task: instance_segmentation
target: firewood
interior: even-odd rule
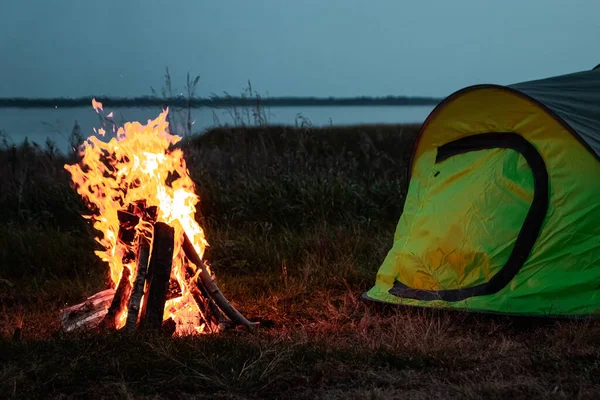
[[[144,302],[142,314],[140,321],[140,327],[147,329],[159,329],[162,325],[167,292],[168,290],[171,273],[174,248],[174,228],[167,224],[162,222],[158,222],[154,224],[154,234],[150,261],[148,269],[147,284],[147,293],[144,297]]]
[[[61,323],[65,331],[69,331],[97,326],[102,329],[107,329],[111,330],[115,329],[117,323],[116,318],[122,313],[129,298],[131,287],[129,281],[130,271],[128,267],[124,266],[120,280],[117,288],[111,288],[96,294],[80,304],[64,309],[61,313]],[[119,221],[119,230],[117,234],[118,239],[127,249],[122,258],[123,264],[131,262],[134,258],[134,253],[130,250],[135,237],[135,228],[139,222],[139,217],[125,210],[118,210],[117,214]]]
[[[139,222],[140,217],[128,211],[120,210],[116,212],[119,220],[119,230],[117,235],[118,239],[126,248],[125,254],[123,254],[122,261],[124,265],[134,260],[135,256],[133,249],[133,245],[136,235],[135,229]]]
[[[202,317],[207,323],[207,327],[209,331],[213,332],[213,326],[218,326],[222,324],[227,324],[231,322],[223,315],[221,311],[210,296],[206,288],[201,281],[192,267],[188,264],[186,267],[186,278],[189,279],[189,283],[188,288],[195,302],[198,307]]]
[[[118,317],[124,310],[131,293],[132,287],[129,281],[129,279],[131,272],[128,266],[124,266],[120,280],[108,311],[100,324],[100,328],[105,329],[112,330],[116,329]]]
[[[108,289],[95,294],[88,298],[82,303],[68,307],[60,311],[60,317],[61,325],[64,331],[69,332],[77,330],[87,330],[92,329],[98,326],[105,316],[115,294],[115,289]]]
[[[172,336],[176,331],[177,326],[175,321],[170,317],[168,319],[164,320],[162,324],[162,328],[163,332],[167,334],[168,336]]]
[[[203,286],[201,282],[199,282],[197,278],[195,279],[192,278],[189,287],[190,292],[194,300],[200,311],[202,317],[207,324],[206,326],[208,331],[212,332],[217,329],[220,324],[224,322],[222,314]]]
[[[129,332],[136,327],[141,306],[140,305],[145,286],[149,258],[150,256],[150,242],[143,234],[138,232],[137,256],[136,275],[131,293],[128,302],[128,310],[127,319],[125,327]],[[142,199],[129,204],[126,212],[121,210],[119,216],[120,224],[120,228],[127,232],[127,237],[130,247],[136,234],[135,229],[138,225],[140,219],[149,224],[155,224],[158,214],[158,208],[155,206],[147,206],[145,200]],[[129,251],[129,257],[134,260],[134,251]]]
[[[133,331],[136,327],[140,309],[140,305],[145,285],[149,259],[150,255],[150,241],[141,233],[138,240],[137,267],[136,276],[129,300],[128,305],[128,313],[125,328],[129,331]]]
[[[186,255],[191,262],[194,263],[199,270],[199,279],[206,289],[209,295],[225,315],[238,325],[242,325],[248,329],[252,330],[256,328],[257,324],[249,321],[228,301],[219,289],[215,282],[210,275],[204,263],[197,253],[192,243],[186,233],[184,231],[184,238],[183,249]]]
[[[137,216],[143,220],[148,222],[152,224],[156,222],[158,214],[158,210],[157,206],[147,206],[145,200],[141,199],[133,202],[128,205],[127,211],[132,214]]]

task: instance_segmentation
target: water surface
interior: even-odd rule
[[[44,144],[48,137],[63,149],[68,148],[68,137],[75,123],[79,125],[84,138],[93,134],[93,128],[102,127],[101,119],[90,104],[90,107],[66,108],[0,108],[0,128],[9,143],[21,144],[26,137],[31,141]],[[299,106],[297,107],[277,107],[265,108],[263,115],[269,124],[284,125],[297,125],[310,122],[313,126],[338,125],[408,123],[421,123],[435,106]],[[194,132],[202,132],[212,127],[222,125],[235,125],[240,122],[250,125],[255,123],[252,109],[219,109],[201,108],[190,111]],[[128,108],[112,109],[105,108],[105,113],[113,112],[115,121],[119,126],[128,121],[138,121],[144,123],[157,117],[162,110],[158,107],[140,108]],[[183,135],[185,131],[178,121],[185,125],[187,113],[170,110],[170,114],[175,117],[175,132]]]

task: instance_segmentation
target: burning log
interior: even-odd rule
[[[136,234],[135,228],[139,222],[140,217],[132,213],[133,209],[129,207],[128,211],[118,210],[117,214],[119,222],[119,228],[117,236],[119,241],[124,244],[127,251],[123,254],[122,259],[123,265],[134,260],[135,255],[132,249]]]
[[[163,319],[165,304],[171,273],[174,248],[174,228],[165,223],[157,222],[154,226],[154,233],[152,249],[152,253],[148,270],[147,289],[144,301],[142,316],[140,320],[140,326],[144,328],[153,329],[157,329],[161,327]]]
[[[200,311],[204,320],[208,322],[208,329],[212,332],[214,328],[212,327],[217,327],[222,324],[229,324],[231,321],[226,320],[217,306],[208,294],[208,292],[202,283],[198,278],[193,275],[193,271],[187,271],[190,275],[190,284],[189,288],[193,298]]]
[[[187,277],[189,280],[188,288],[203,318],[207,323],[207,328],[209,331],[218,330],[218,327],[224,325],[231,325],[231,321],[224,315],[209,294],[207,289],[199,278],[197,271],[196,272],[188,262],[186,268]]]
[[[117,319],[124,311],[132,290],[132,287],[129,281],[129,279],[131,272],[128,266],[124,266],[120,280],[108,311],[100,324],[100,328],[110,330],[114,330],[118,325],[118,321]]]
[[[183,250],[192,263],[196,265],[199,270],[199,279],[206,289],[209,295],[223,312],[226,315],[236,324],[241,325],[251,330],[256,328],[258,324],[248,321],[224,296],[210,275],[204,263],[197,253],[193,245],[188,236],[184,232],[184,237]]]
[[[140,235],[138,243],[137,268],[136,276],[131,294],[129,298],[128,307],[128,312],[126,324],[126,329],[130,331],[134,330],[137,324],[141,301],[144,290],[150,253],[150,243],[144,235]]]
[[[139,222],[140,216],[133,214],[133,205],[130,205],[127,211],[121,210],[117,212],[119,223],[119,228],[117,236],[119,241],[125,245],[126,250],[122,257],[123,268],[120,279],[109,309],[103,320],[99,326],[104,329],[113,330],[118,326],[118,322],[117,318],[122,314],[126,307],[131,293],[133,289],[129,280],[131,272],[127,264],[135,259],[135,254],[132,249],[136,234],[135,229]]]
[[[140,309],[140,305],[144,291],[147,277],[151,243],[148,237],[154,235],[151,231],[152,225],[156,220],[158,211],[156,207],[146,207],[145,201],[139,201],[129,206],[129,210],[142,219],[142,231],[138,231],[138,246],[137,261],[136,276],[128,304],[128,312],[126,324],[126,329],[131,332],[135,329],[138,322],[138,318]]]

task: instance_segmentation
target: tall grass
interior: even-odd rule
[[[180,97],[184,97],[187,104],[183,107],[171,107],[169,114],[167,116],[171,133],[186,137],[192,134],[194,121],[192,121],[191,114],[192,107],[191,102],[195,98],[200,80],[200,75],[192,77],[189,72],[186,75],[186,82],[184,88],[185,96],[183,96],[183,92],[179,92],[173,85],[171,76],[168,66],[165,71],[164,79],[164,83],[160,91],[162,98],[166,100]],[[158,92],[154,87],[150,87],[152,96],[158,97]]]
[[[282,262],[297,259],[311,237],[350,236],[358,232],[367,237],[372,233],[391,232],[401,211],[407,180],[405,167],[417,126],[373,126],[338,128],[296,128],[281,126],[258,126],[241,128],[217,128],[199,136],[187,137],[181,142],[189,169],[201,199],[197,215],[206,230],[209,242],[222,243],[209,248],[215,265],[223,265],[224,270],[245,264],[253,265],[253,272],[280,270]],[[36,256],[44,254],[46,258],[44,270],[65,272],[69,268],[95,268],[97,264],[90,255],[94,245],[92,229],[81,216],[87,209],[70,185],[68,173],[63,168],[64,164],[75,162],[75,154],[64,155],[54,148],[33,145],[26,141],[22,145],[5,147],[0,153],[0,217],[6,230],[18,234],[4,235],[0,260],[6,267],[0,270],[0,277],[13,278],[25,273],[38,274]],[[68,254],[69,243],[73,244],[72,250],[86,260],[78,267],[55,254],[60,249]],[[233,242],[241,253],[255,255],[232,261]],[[353,242],[340,237],[341,247]],[[255,248],[256,241],[263,241],[264,247]],[[76,240],[82,240],[89,245],[82,247]],[[320,239],[310,239],[315,246]],[[43,251],[32,251],[38,245]]]

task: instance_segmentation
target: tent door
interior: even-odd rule
[[[437,164],[451,157],[477,150],[502,149],[511,149],[520,153],[528,164],[533,174],[534,191],[532,202],[508,259],[502,268],[486,282],[474,286],[456,289],[438,290],[427,290],[411,288],[397,280],[389,291],[390,294],[400,297],[429,301],[433,300],[458,301],[471,297],[492,294],[497,292],[506,286],[518,272],[526,261],[537,239],[547,213],[549,204],[549,190],[548,175],[544,160],[535,147],[520,135],[512,132],[489,132],[459,139],[445,144],[439,147],[436,159]]]

